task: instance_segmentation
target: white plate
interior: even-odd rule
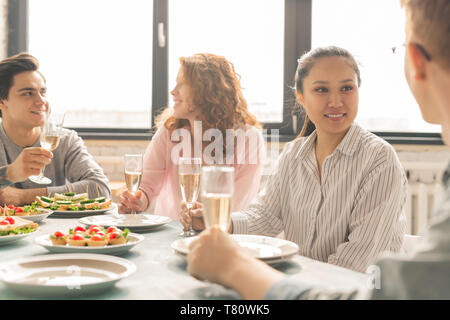
[[[113,202],[110,207],[105,209],[93,210],[73,211],[53,211],[52,218],[79,218],[96,215],[103,214],[106,212],[113,210],[117,208],[117,205]]]
[[[299,249],[297,244],[287,240],[265,236],[253,235],[237,235],[231,235],[231,238],[237,242],[242,247],[248,250],[252,256],[268,263],[276,263],[287,260],[297,254]],[[184,238],[174,241],[171,246],[175,253],[185,256],[188,254],[188,249],[190,242],[197,238],[197,236],[194,237]]]
[[[30,257],[19,259],[6,263],[0,264],[0,280],[10,289],[21,295],[27,296],[48,297],[59,298],[73,295],[82,296],[101,292],[111,288],[117,282],[135,272],[136,268],[135,264],[127,260],[109,255],[89,254],[61,254],[59,255],[46,255]]]
[[[36,209],[41,213],[33,215],[23,216],[17,216],[27,220],[32,221],[37,223],[40,222],[52,214],[53,214],[53,211],[46,209],[40,208]]]
[[[0,236],[0,246],[8,244],[12,242],[20,240],[27,237],[35,234],[37,230],[34,231],[30,233],[14,235],[2,236]]]
[[[53,253],[93,253],[102,254],[119,255],[124,253],[128,251],[136,245],[144,240],[144,236],[138,234],[130,233],[128,235],[129,240],[126,244],[116,245],[109,245],[102,247],[83,246],[83,247],[76,246],[62,245],[53,245],[49,237],[50,235],[48,234],[40,236],[34,239],[35,243],[45,248],[49,251]]]
[[[151,214],[144,214],[120,214],[86,217],[79,220],[82,224],[89,226],[94,225],[99,225],[104,227],[115,226],[121,229],[127,228],[131,231],[136,232],[145,232],[156,228],[166,224],[173,220],[168,217]]]

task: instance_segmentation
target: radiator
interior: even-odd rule
[[[441,181],[442,175],[447,165],[447,160],[437,161],[402,161],[408,180],[408,193],[405,207],[405,211],[407,220],[407,228],[406,233],[413,235],[423,235],[429,225],[434,213],[435,208],[443,196],[444,190]]]
[[[408,185],[408,194],[405,209],[407,224],[407,228],[406,233],[413,235],[423,235],[427,228],[433,215],[435,207],[438,203],[443,195],[444,191],[442,185],[438,182],[433,183],[411,182]]]

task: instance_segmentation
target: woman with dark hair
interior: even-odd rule
[[[180,203],[182,199],[178,175],[178,158],[183,157],[201,157],[204,164],[222,164],[235,166],[235,188],[237,196],[233,200],[233,211],[244,210],[256,194],[258,190],[264,164],[265,148],[260,125],[247,108],[247,102],[243,96],[238,75],[235,71],[233,64],[223,57],[211,54],[196,54],[192,56],[180,58],[181,65],[177,78],[176,86],[171,92],[175,105],[171,108],[167,108],[156,120],[158,130],[155,134],[144,155],[144,167],[140,191],[134,196],[127,191],[122,194],[119,213],[128,213],[133,210],[145,211],[153,200],[157,198],[155,213],[179,220]],[[219,146],[212,150],[207,148],[211,143]],[[212,133],[215,138],[213,142],[209,142]],[[195,150],[196,146],[201,151]]]
[[[299,137],[286,145],[273,172],[267,181],[264,188],[247,209],[232,215],[231,233],[276,236],[283,231],[286,238],[298,244],[301,255],[358,271],[364,272],[382,251],[400,251],[406,226],[406,220],[403,209],[406,199],[406,176],[394,149],[385,141],[362,128],[354,122],[358,108],[359,87],[361,82],[359,68],[353,56],[345,49],[334,47],[325,47],[313,50],[303,55],[299,60],[295,81],[297,99],[306,112],[305,124]],[[307,137],[302,136],[310,120],[315,126],[315,130]],[[203,209],[195,209],[192,216],[201,216]],[[196,229],[204,227],[197,224]]]
[[[210,228],[191,244],[188,256],[188,271],[197,278],[217,282],[235,290],[245,299],[384,299],[418,300],[431,299],[450,299],[450,188],[450,165],[442,177],[443,184],[447,192],[434,214],[434,219],[423,239],[416,247],[414,251],[406,255],[385,254],[377,262],[378,274],[382,276],[382,286],[375,289],[338,291],[325,289],[315,286],[312,282],[288,276],[272,268],[265,263],[250,256],[228,236],[217,227]],[[450,28],[450,2],[446,0],[425,1],[421,0],[402,0],[406,15],[406,33],[405,76],[409,86],[419,106],[425,121],[442,126],[442,136],[446,145],[450,144],[450,64],[450,38],[447,33]],[[403,190],[387,190],[395,193]]]

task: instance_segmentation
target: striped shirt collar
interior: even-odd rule
[[[363,130],[359,125],[353,122],[350,128],[347,133],[339,144],[335,149],[343,154],[348,156],[352,156],[357,149],[359,145],[361,139],[361,135]],[[317,132],[315,129],[306,139],[299,149],[297,153],[296,158],[304,159],[310,152],[314,147],[317,136]]]

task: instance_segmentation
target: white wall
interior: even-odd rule
[[[443,146],[406,145],[393,145],[405,170],[410,170],[410,176],[409,180],[415,182],[433,183],[440,180],[443,172],[450,158],[450,148]],[[85,142],[89,151],[103,168],[106,174],[111,181],[119,181],[123,180],[123,155],[126,153],[144,153],[149,141],[141,141],[99,140],[86,140]],[[275,162],[276,158],[271,159],[268,157],[267,165],[269,166]],[[284,143],[280,143],[280,149],[284,148]],[[266,148],[270,151],[270,144]]]

